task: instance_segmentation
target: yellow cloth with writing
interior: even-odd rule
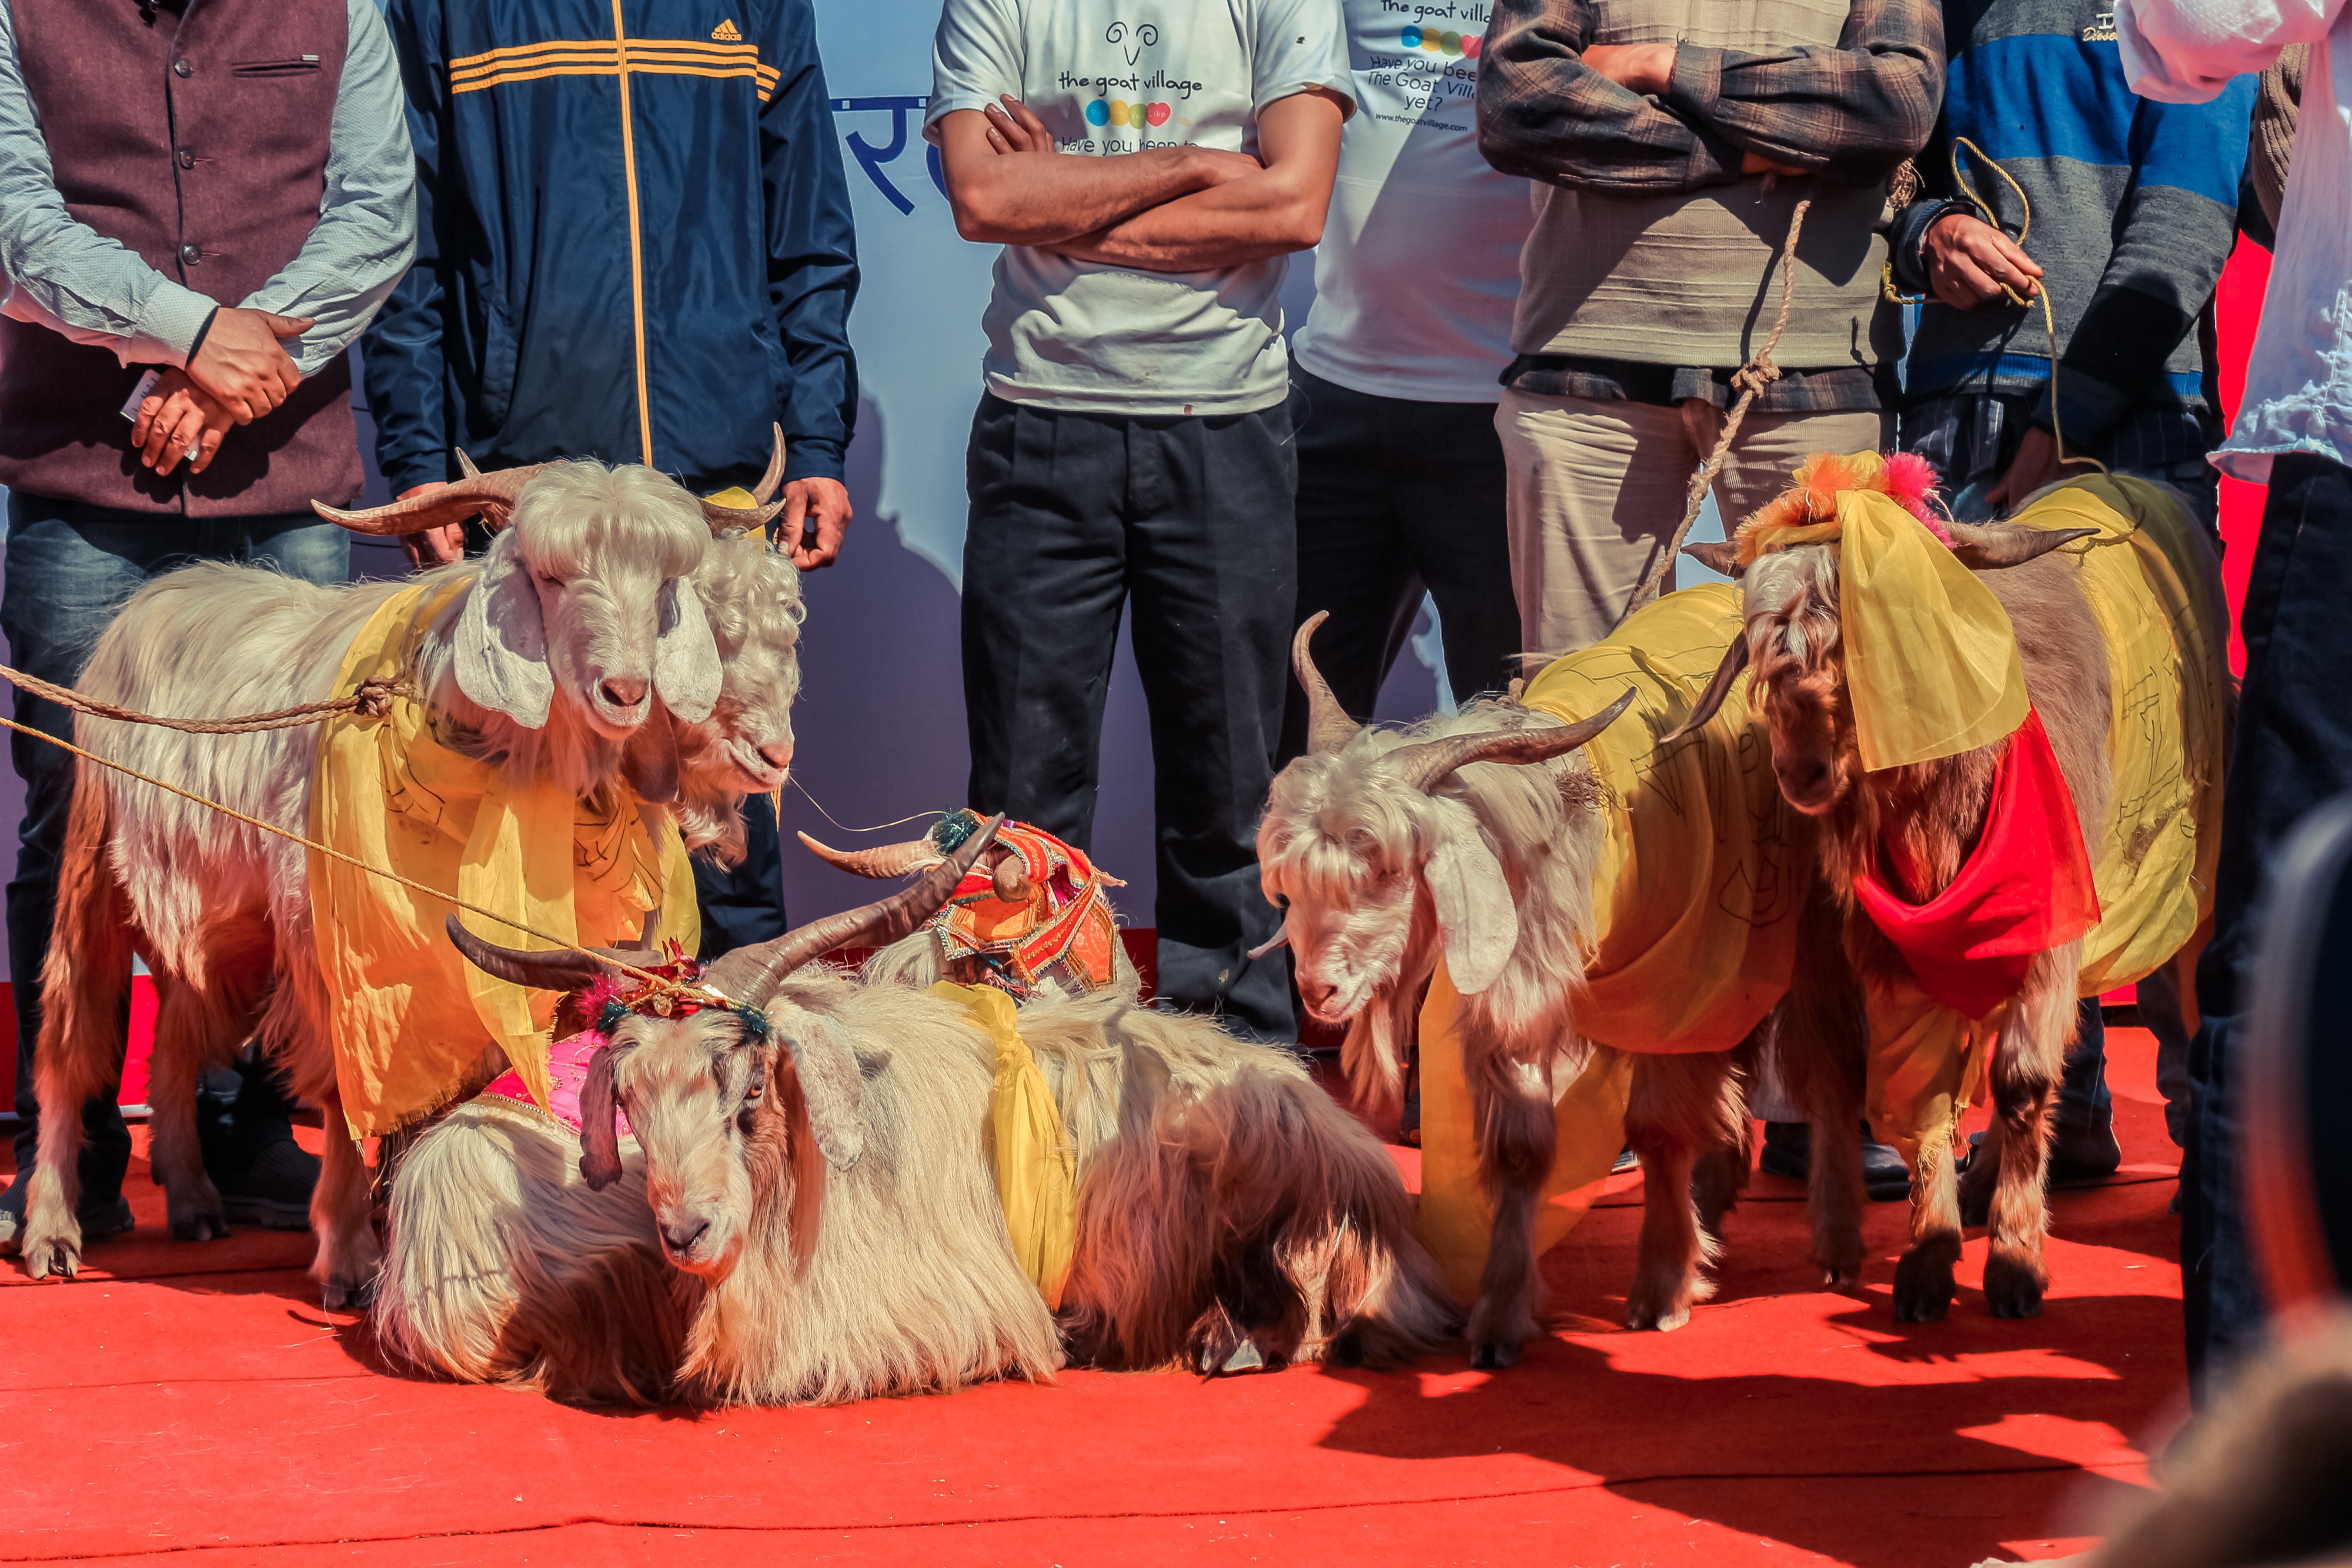
[[[1896,499],[1876,492],[1847,491],[1837,496],[1841,630],[1858,747],[1864,768],[1872,771],[1951,756],[2000,740],[2022,724],[2030,706],[2013,628],[2001,604],[1969,569]]]
[[[1523,689],[1522,703],[1572,721],[1601,710],[1630,687],[1634,704],[1583,749],[1601,790],[1607,837],[1594,888],[1595,930],[1574,1015],[1579,1034],[1599,1048],[1555,1103],[1559,1147],[1538,1214],[1538,1249],[1554,1244],[1580,1218],[1623,1145],[1622,1115],[1633,1052],[1724,1051],[1740,1043],[1777,1002],[1788,986],[1811,860],[1791,851],[1805,832],[1781,798],[1743,675],[1713,717],[1690,737],[1660,745],[1687,716],[1744,623],[1738,590],[1720,583],[1672,593],[1636,612],[1605,641],[1554,662]],[[1420,1019],[1424,1157],[1420,1232],[1458,1292],[1474,1294],[1491,1227],[1491,1199],[1479,1186],[1455,1017],[1459,999],[1442,965]]]
[[[648,910],[661,910],[658,936],[697,950],[700,926],[691,872],[677,829],[666,811],[649,811],[617,785],[589,801],[543,781],[521,781],[437,742],[423,703],[398,697],[383,719],[339,713],[320,727],[309,829],[317,842],[541,931],[584,945],[635,945]],[[499,1049],[543,1110],[549,1094],[546,1035],[558,998],[495,979],[463,961],[443,930],[452,903],[313,851],[309,853],[312,922],[328,998],[339,1092],[353,1136],[383,1134],[437,1108],[462,1088],[491,1047]],[[421,635],[458,589],[419,584],[386,599],[352,642],[333,689],[345,695],[369,676],[396,678],[411,669]],[[461,915],[470,930],[500,945],[535,950],[549,944],[478,915]]]
[[[2189,949],[2210,915],[2212,877],[2220,838],[2227,611],[2210,556],[2196,537],[2197,525],[2165,488],[2129,477],[2091,476],[2071,482],[2038,499],[2012,520],[2040,528],[2095,528],[2095,536],[2062,548],[2062,558],[2074,567],[2101,631],[2111,680],[2111,707],[2106,750],[2113,787],[2105,822],[2089,843],[2102,919],[2085,938],[2079,994],[2095,997],[2137,981]],[[1865,1106],[1874,1132],[1915,1162],[1923,1140],[1953,1136],[1958,1119],[1981,1090],[1989,1048],[2008,1009],[1974,1023],[1904,979],[1874,987],[1868,999],[1872,1042]]]
[[[1076,1156],[1049,1084],[1019,1031],[1017,1008],[1011,997],[994,988],[940,982],[929,988],[929,994],[964,1006],[994,1048],[994,1072],[989,1111],[992,1158],[1000,1197],[1018,1265],[1037,1285],[1049,1309],[1058,1311],[1074,1255],[1076,1205]]]

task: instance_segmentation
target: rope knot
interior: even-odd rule
[[[1749,364],[1734,372],[1730,383],[1736,390],[1759,392],[1781,377],[1783,373],[1768,350],[1759,353]]]
[[[383,719],[390,715],[394,699],[410,694],[404,683],[380,676],[370,676],[361,682],[350,700],[352,712],[359,716],[370,719]]]

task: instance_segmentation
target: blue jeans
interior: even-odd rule
[[[16,668],[61,685],[76,683],[100,633],[125,601],[152,577],[202,558],[274,566],[290,575],[327,585],[349,580],[350,534],[309,514],[197,520],[130,513],[15,493],[8,496],[5,590],[0,588],[0,621]],[[12,731],[11,758],[26,791],[16,871],[5,890],[8,956],[17,1028],[15,1151],[18,1172],[30,1170],[37,1146],[38,1114],[33,1058],[40,1025],[40,977],[54,922],[58,871],[74,778],[71,754]],[[131,1145],[111,1087],[83,1108],[88,1138],[80,1159],[81,1203],[85,1210],[112,1204],[119,1196]],[[57,704],[16,694],[16,721],[64,740],[73,738],[72,714]]]
[[[2352,469],[2315,455],[2296,454],[2275,459],[2242,615],[2246,658],[2216,875],[2213,936],[2199,964],[2198,996],[2204,1023],[2190,1055],[2193,1118],[2182,1175],[2182,1258],[2188,1361],[2193,1385],[2200,1390],[2262,1340],[2265,1310],[2244,1217],[2237,1168],[2238,1108],[2231,1061],[2261,929],[2264,871],[2289,832],[2306,811],[2352,788],[2352,710],[2341,690],[2352,663],[2352,622],[2343,600],[2352,586]],[[2347,1107],[2323,1107],[2318,1113],[2340,1117]],[[2322,1201],[2342,1203],[2352,1195],[2328,1194]]]

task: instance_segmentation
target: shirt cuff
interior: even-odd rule
[[[845,475],[843,445],[838,442],[798,436],[787,440],[787,462],[783,483],[812,478],[824,478],[844,482]]]
[[[163,280],[145,303],[139,316],[140,335],[155,340],[171,352],[173,364],[184,367],[200,331],[217,306],[212,298],[168,280]]]
[[[1712,131],[1720,96],[1724,49],[1695,45],[1685,42],[1678,45],[1664,101],[1698,119],[1706,129]]]

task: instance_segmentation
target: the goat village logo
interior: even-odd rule
[[[2113,10],[2095,14],[2092,23],[2081,29],[2079,36],[2081,42],[2120,42]]]
[[[1400,41],[1402,47],[1453,57],[1478,57],[1483,47],[1483,37],[1477,34],[1465,34],[1449,30],[1440,30],[1417,25],[1407,25],[1401,29]]]
[[[1062,71],[1058,84],[1065,89],[1093,89],[1097,95],[1084,105],[1083,117],[1090,127],[1142,131],[1168,126],[1179,106],[1202,89],[1201,81],[1176,78],[1163,68],[1144,76],[1139,69],[1143,55],[1161,41],[1161,29],[1153,23],[1133,25],[1115,19],[1103,33],[1104,41],[1118,48],[1132,74],[1087,76],[1076,72]],[[1122,90],[1139,95],[1132,99],[1114,93]]]
[[[709,35],[712,40],[724,42],[740,42],[743,37],[731,17],[721,21]]]

